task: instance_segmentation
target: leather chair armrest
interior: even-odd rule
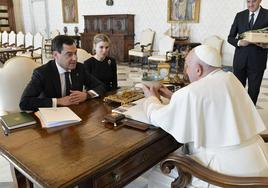
[[[141,45],[141,51],[144,52],[144,48],[150,46],[152,44],[150,43],[149,43],[145,45]]]
[[[168,59],[168,56],[171,55],[172,56],[173,51],[167,51],[166,54],[166,59]]]
[[[33,52],[43,48],[39,47],[37,48],[28,50],[31,52],[31,56],[33,57]]]
[[[172,169],[176,168],[178,172],[178,176],[171,184],[171,188],[181,187],[185,187],[191,183],[192,175],[202,180],[215,185],[222,187],[268,187],[268,177],[245,177],[231,176],[216,172],[200,164],[196,161],[191,158],[190,156],[185,154],[180,150],[179,152],[177,151],[169,155],[166,159],[162,161],[160,165],[161,169],[164,174],[169,174]]]
[[[134,44],[135,45],[133,46],[140,45],[140,42],[138,42]]]

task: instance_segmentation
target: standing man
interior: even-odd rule
[[[266,68],[267,54],[267,49],[263,48],[260,44],[254,44],[240,38],[239,39],[239,35],[247,31],[252,30],[260,29],[268,26],[268,10],[263,8],[260,6],[261,0],[247,0],[247,5],[248,9],[238,13],[237,14],[231,28],[228,38],[228,42],[236,48],[235,51],[233,63],[233,70],[235,75],[245,87],[247,78],[248,80],[248,93],[254,104],[256,105],[257,100],[264,72]]]
[[[93,76],[86,72],[85,68],[83,64],[77,62],[77,57],[76,53],[77,51],[74,40],[67,36],[63,35],[59,35],[52,40],[52,49],[54,60],[49,61],[47,64],[41,66],[34,70],[31,81],[30,82],[25,89],[22,95],[20,103],[20,108],[23,110],[27,110],[36,111],[40,107],[47,107],[66,106],[75,105],[81,103],[89,98],[93,98],[105,93],[105,87],[103,83]],[[82,91],[85,86],[86,91]]]

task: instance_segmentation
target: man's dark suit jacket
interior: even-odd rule
[[[61,90],[61,86],[59,73],[54,59],[46,64],[41,66],[34,70],[31,80],[25,89],[22,95],[20,103],[20,108],[23,110],[30,110],[34,111],[38,110],[38,107],[52,107],[52,98],[62,98]],[[100,95],[103,95],[105,91],[105,87],[103,83],[93,76],[86,72],[83,64],[77,62],[76,68],[71,71],[72,90],[77,90],[82,91],[84,85],[86,90],[93,90]]]
[[[253,44],[251,44],[245,47],[240,47],[237,45],[239,38],[237,38],[237,34],[241,34],[245,32],[250,30],[249,25],[249,10],[244,10],[244,11],[237,13],[237,14],[231,28],[228,38],[228,42],[234,46],[235,48],[236,46],[234,57],[233,67],[239,69],[241,69],[245,67],[247,62],[249,62],[249,67],[250,65],[253,70],[259,71],[263,71],[266,69],[267,53],[267,49],[264,49]],[[261,7],[259,13],[259,14],[255,22],[252,30],[260,29],[266,27],[268,27],[268,10]]]

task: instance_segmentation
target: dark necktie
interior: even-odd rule
[[[65,86],[66,90],[66,96],[70,95],[71,85],[70,78],[69,74],[70,76],[70,72],[65,72],[65,84],[66,88]]]
[[[251,14],[251,20],[250,18],[249,25],[250,29],[252,29],[254,24],[254,13]]]

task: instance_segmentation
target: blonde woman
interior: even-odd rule
[[[93,47],[95,52],[94,56],[93,56],[84,62],[86,68],[89,73],[93,75],[105,84],[106,90],[109,91],[117,89],[117,68],[115,59],[108,57],[109,50],[110,46],[110,40],[108,36],[104,34],[98,34],[94,36],[93,45]]]

